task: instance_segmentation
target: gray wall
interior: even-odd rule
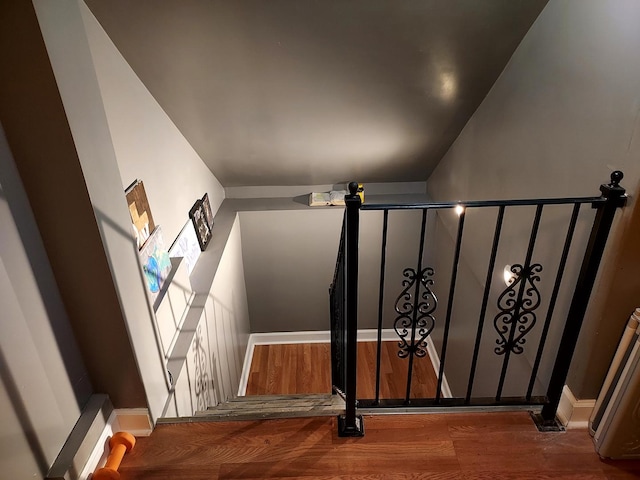
[[[224,249],[215,268],[215,275],[207,293],[197,295],[193,302],[203,306],[200,317],[193,327],[185,325],[184,329],[192,328],[195,332],[179,368],[172,372],[175,380],[175,390],[172,394],[164,416],[169,417],[192,416],[195,412],[237,396],[249,335],[249,317],[242,256],[242,244],[240,222],[235,212],[224,212],[217,217],[219,224],[229,222],[228,238],[224,240]],[[209,261],[215,254],[215,250],[210,249],[202,255],[209,258],[201,259],[199,266],[212,267]],[[169,368],[174,368],[171,362]]]
[[[153,418],[160,414],[168,395],[165,370],[155,341],[151,312],[147,301],[136,249],[131,234],[131,222],[127,206],[122,194],[122,184],[82,16],[83,3],[78,0],[67,0],[55,3],[38,1],[34,5],[68,123],[77,160],[76,164],[82,179],[71,188],[84,188],[99,237],[93,249],[104,257],[101,269],[107,282],[102,298],[97,296],[93,290],[83,299],[89,309],[81,313],[85,331],[80,342],[95,346],[84,358],[93,358],[92,364],[101,370],[95,382],[100,391],[109,393],[116,407],[141,406],[147,403]],[[130,365],[119,368],[110,365],[114,355],[103,348],[104,339],[97,333],[101,331],[116,345],[120,345],[122,356]],[[103,313],[110,309],[106,319],[98,321],[98,312]],[[128,388],[123,376],[128,376],[133,388]],[[98,382],[106,382],[101,389]]]
[[[145,403],[144,392],[126,330],[92,202],[99,203],[88,195],[78,153],[82,149],[74,143],[67,118],[70,113],[63,106],[33,5],[28,2],[3,2],[1,16],[0,60],[7,75],[0,75],[0,115],[15,162],[26,192],[64,303],[94,388],[98,391],[108,391],[116,404],[123,406],[139,406]],[[85,153],[99,165],[102,159],[97,152],[97,145],[84,143]],[[59,34],[78,33],[71,22],[68,29],[56,29]],[[80,124],[90,125],[91,114],[77,119]],[[66,52],[67,57],[79,61],[74,48]],[[97,184],[104,186],[109,178],[102,178],[97,171]],[[84,72],[79,63],[74,63],[72,70],[77,73]],[[92,113],[98,112],[90,102],[83,105]],[[73,90],[78,84],[68,85]]]
[[[339,240],[343,208],[285,211],[260,211],[239,213],[242,236],[243,260],[252,332],[323,330],[329,330],[328,289],[333,273]]]
[[[42,477],[56,457],[78,419],[82,408],[92,392],[89,376],[85,368],[31,210],[3,133],[0,127],[0,384],[0,460],[3,476],[7,478],[21,478]]]
[[[638,114],[640,110],[640,63],[635,60],[640,37],[636,24],[640,14],[640,4],[632,0],[591,1],[553,1],[549,3],[524,39],[498,80],[429,180],[428,193],[436,200],[545,197],[598,194],[597,185],[608,180],[610,171],[617,169],[625,171],[624,184],[632,193],[636,191],[640,175],[640,150]],[[579,398],[595,398],[625,320],[638,301],[640,290],[637,279],[625,274],[627,296],[605,307],[609,278],[618,254],[616,248],[629,231],[635,201],[633,197],[617,223],[578,347],[569,381],[570,386]],[[468,251],[464,260],[479,279],[483,278],[478,257]],[[551,256],[559,248],[551,235],[539,252],[544,258]],[[513,234],[513,241],[526,242],[527,234],[524,218]],[[479,226],[473,232],[481,238],[491,235],[490,228]],[[549,216],[549,223],[556,222],[557,214]],[[580,227],[584,241],[585,220]],[[575,264],[568,269],[575,272]]]
[[[243,255],[252,332],[330,330],[328,289],[333,278],[344,209],[340,207],[293,210],[241,212]],[[407,267],[415,267],[419,244],[420,213],[399,211],[390,215],[385,285],[384,326],[390,328],[395,317],[393,310],[394,303],[402,288],[402,270]],[[359,297],[359,328],[376,328],[378,319],[378,299],[380,272],[381,238],[383,218],[381,212],[363,212],[361,214],[360,241]]]
[[[159,206],[157,222],[165,225],[169,243],[188,219],[188,211],[194,200],[207,191],[215,211],[225,196],[222,187],[158,106],[116,51],[82,1],[68,0],[63,2],[3,3],[1,55],[4,71],[12,74],[0,77],[0,115],[49,257],[94,387],[109,394],[116,407],[149,407],[153,418],[160,414],[168,394],[165,370],[155,339],[152,317],[130,229],[130,221],[122,187],[149,171],[147,193]]]
[[[37,2],[36,9],[69,122],[83,175],[96,217],[126,329],[119,332],[119,340],[132,345],[136,364],[143,384],[147,403],[154,418],[161,414],[168,394],[165,368],[158,348],[153,325],[153,314],[146,297],[146,290],[139,266],[137,254],[130,232],[130,219],[122,189],[137,178],[144,181],[156,224],[163,225],[165,245],[170,245],[188,219],[188,212],[195,200],[208,192],[214,213],[225,195],[221,186],[127,65],[83,2],[69,0],[57,3]],[[131,396],[113,399],[116,406],[142,406],[145,402]]]
[[[189,219],[188,213],[195,201],[207,191],[212,209],[215,214],[224,197],[224,189],[133,71],[86,6],[81,4],[84,24],[107,121],[123,189],[137,179],[143,180],[151,209],[156,225],[161,225],[165,242],[169,246]]]

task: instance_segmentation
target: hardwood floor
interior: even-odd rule
[[[275,394],[331,393],[330,347],[328,343],[308,343],[306,344],[260,345],[255,347],[246,393],[248,395]],[[381,369],[380,398],[404,398],[406,394],[406,385],[408,370],[408,360],[397,357],[397,342],[382,342],[381,357]],[[357,374],[358,378],[358,398],[375,398],[376,342],[358,342]],[[430,359],[426,356],[422,358],[415,358],[414,363],[411,398],[430,398],[435,396],[437,381]]]
[[[361,480],[389,479],[484,480],[626,480],[640,478],[640,461],[602,461],[594,452],[592,441],[585,430],[577,430],[561,433],[538,433],[526,412],[507,413],[446,414],[367,416],[365,420],[366,435],[361,438],[339,438],[336,433],[336,419],[332,417],[235,422],[193,423],[158,426],[149,438],[139,438],[135,448],[125,456],[120,469],[122,480],[215,479],[285,479],[324,480],[350,479]]]
[[[140,438],[132,452],[126,455],[120,468],[122,480],[217,479],[396,480],[423,479],[446,480],[627,480],[640,478],[640,461],[602,461],[595,452],[591,438],[584,429],[560,433],[539,433],[526,412],[504,413],[496,413],[365,416],[365,437],[359,438],[341,438],[337,436],[336,417],[158,425],[149,438]],[[258,394],[323,393],[330,392],[329,344],[324,344],[256,347],[248,391]],[[394,342],[386,342],[382,359],[382,391],[385,395],[403,397],[406,379],[406,361],[397,359]],[[361,396],[373,396],[375,364],[375,344],[359,343],[359,377]],[[422,358],[416,364],[415,395],[433,395],[435,391],[435,376],[429,360]]]

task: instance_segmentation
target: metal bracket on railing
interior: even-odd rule
[[[346,394],[340,389],[334,385],[332,387],[333,392],[343,399],[345,402],[346,400]]]

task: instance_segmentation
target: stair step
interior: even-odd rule
[[[237,401],[224,403],[217,406],[212,406],[207,409],[208,412],[225,410],[223,411],[232,410],[236,411],[241,410],[257,410],[255,409],[267,410],[275,408],[299,408],[304,409],[325,406],[331,406],[337,401],[329,396],[322,398],[318,398],[306,399],[302,398],[284,399],[247,400],[242,402]]]
[[[161,423],[225,421],[253,420],[287,418],[293,418],[337,415],[344,411],[344,401],[336,395],[324,394],[322,395],[270,395],[239,397],[214,407],[210,407],[206,410],[197,412],[194,416],[189,418],[163,419]]]
[[[218,408],[211,408],[204,411],[197,412],[196,415],[201,415],[224,414],[246,412],[260,412],[283,411],[304,411],[321,410],[339,408],[343,408],[343,402],[329,402],[327,403],[304,404],[300,403],[295,404],[279,403],[269,405],[265,404],[248,405],[241,408],[230,408],[226,405],[223,405]]]
[[[328,393],[319,393],[315,394],[291,394],[269,395],[252,395],[240,396],[227,400],[228,404],[229,403],[252,401],[286,400],[303,399],[323,399],[328,398],[334,396]]]

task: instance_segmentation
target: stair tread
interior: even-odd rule
[[[203,411],[198,411],[190,421],[242,420],[304,417],[334,415],[344,410],[344,401],[336,395],[324,394],[320,395],[273,395],[240,397]]]
[[[295,418],[317,417],[326,416],[333,416],[341,413],[344,409],[337,409],[319,410],[301,411],[246,413],[234,413],[230,412],[224,415],[218,414],[207,414],[205,410],[203,415],[197,414],[204,412],[199,412],[194,416],[190,417],[162,418],[157,422],[162,424],[181,423],[217,422],[234,421],[244,421]]]
[[[289,412],[305,412],[324,411],[329,410],[334,411],[344,409],[344,405],[313,405],[311,406],[277,406],[279,407],[274,406],[266,408],[249,408],[236,410],[234,409],[204,410],[196,412],[196,416],[211,415],[232,415],[236,414],[240,415],[252,413]]]
[[[161,423],[184,423],[218,421],[236,421],[323,416],[330,416],[338,414],[344,411],[344,402],[342,398],[336,395],[326,394],[313,394],[309,395],[268,395],[237,397],[219,405],[210,407],[206,410],[196,412],[193,417],[169,418],[162,419]]]
[[[321,399],[335,396],[330,393],[315,393],[313,394],[283,394],[271,395],[267,394],[263,395],[249,395],[236,397],[228,400],[227,402],[230,403],[250,401],[278,400],[305,399]]]
[[[293,409],[298,408],[302,409],[317,408],[328,406],[341,406],[345,404],[342,399],[334,399],[336,400],[318,401],[288,401],[266,402],[253,402],[247,403],[221,404],[217,406],[209,407],[206,411],[224,410],[225,411],[237,411],[253,409],[259,409],[286,408]]]
[[[283,408],[309,408],[339,404],[343,403],[341,398],[337,400],[329,398],[330,399],[317,399],[307,400],[303,399],[289,400],[253,401],[241,402],[229,402],[207,408],[208,411],[217,410],[235,410],[258,409]]]

